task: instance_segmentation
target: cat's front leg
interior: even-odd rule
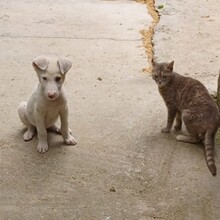
[[[167,123],[166,127],[161,130],[161,132],[165,133],[169,133],[172,127],[176,114],[177,110],[176,112],[176,109],[169,109],[168,107],[168,114]]]
[[[174,127],[176,131],[180,131],[182,127],[182,115],[180,111],[177,111],[176,116],[176,123]]]

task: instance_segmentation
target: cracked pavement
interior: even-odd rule
[[[133,1],[69,0],[45,0],[22,0],[18,3],[12,0],[0,2],[0,44],[1,48],[0,61],[1,65],[0,108],[0,128],[1,173],[0,178],[0,219],[50,219],[105,220],[151,220],[155,219],[174,220],[213,220],[220,219],[219,174],[215,179],[211,176],[206,165],[202,146],[180,143],[175,140],[176,133],[163,134],[159,131],[166,121],[166,108],[150,75],[141,71],[148,64],[140,33],[140,29],[146,29],[151,25],[152,19],[147,12],[146,6]],[[31,65],[32,58],[42,54],[61,54],[69,57],[73,62],[73,67],[68,73],[65,85],[69,106],[69,124],[78,142],[77,146],[65,146],[60,136],[49,134],[49,151],[45,154],[39,154],[36,149],[37,143],[36,136],[31,142],[24,142],[22,138],[24,127],[17,116],[17,107],[20,102],[27,99],[37,81],[37,77]],[[218,59],[211,59],[214,63],[205,62],[204,55],[210,57],[219,51],[217,44],[213,46],[217,35],[214,27],[218,28],[219,12],[214,14],[215,19],[209,32],[210,45],[214,48],[210,52],[202,46],[206,43],[195,38],[191,41],[185,41],[186,36],[181,32],[181,22],[187,23],[181,16],[189,19],[187,29],[193,31],[198,27],[203,31],[201,23],[190,25],[192,19],[200,13],[203,7],[216,7],[208,1],[203,0],[199,10],[195,11],[197,3],[186,1],[178,8],[179,1],[167,1],[160,22],[157,27],[154,38],[156,58],[160,60],[175,59],[176,68],[180,73],[192,75],[203,81],[210,90],[215,89],[217,64]],[[195,56],[198,63],[203,61],[199,68],[203,73],[207,68],[212,74],[194,74],[196,69]],[[218,142],[216,153],[216,164],[219,170],[219,146]],[[198,40],[201,56],[199,59],[196,45]],[[186,16],[187,8],[191,10],[190,17]],[[194,53],[189,52],[192,43]],[[215,0],[215,5],[220,4]]]

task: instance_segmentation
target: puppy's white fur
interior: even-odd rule
[[[36,130],[38,135],[38,144],[37,148],[39,152],[45,153],[48,149],[47,136],[47,129],[62,134],[65,143],[71,145],[75,145],[76,143],[75,138],[71,135],[71,131],[68,126],[68,110],[67,101],[63,90],[62,85],[65,79],[65,76],[69,69],[71,68],[72,64],[70,60],[64,57],[56,58],[57,57],[39,56],[34,59],[32,64],[34,68],[37,73],[39,81],[38,85],[27,102],[20,103],[18,110],[19,116],[22,122],[27,126],[27,130],[24,134],[23,137],[25,141],[31,140],[35,134]],[[55,123],[60,115],[61,127],[60,130],[55,124]]]

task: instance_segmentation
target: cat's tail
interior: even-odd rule
[[[215,132],[214,132],[211,130],[207,130],[206,134],[205,135],[204,146],[205,144],[205,153],[207,164],[208,167],[213,176],[216,176],[217,172],[216,165],[215,167],[214,154],[214,142]]]

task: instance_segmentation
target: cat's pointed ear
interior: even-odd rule
[[[169,63],[166,68],[167,69],[172,72],[173,71],[174,61],[173,61]]]

